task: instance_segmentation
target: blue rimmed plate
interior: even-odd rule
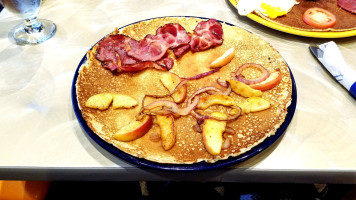
[[[225,160],[221,160],[214,163],[201,162],[192,164],[165,164],[154,162],[144,159],[133,156],[122,151],[111,144],[105,141],[99,137],[96,133],[92,131],[83,117],[81,112],[77,98],[77,92],[76,83],[79,75],[79,71],[82,65],[86,63],[87,59],[86,53],[78,65],[75,73],[72,84],[72,88],[71,92],[73,108],[77,118],[81,126],[88,135],[98,144],[103,148],[115,156],[135,165],[156,169],[171,171],[199,171],[215,169],[230,166],[244,161],[258,154],[266,149],[274,143],[279,137],[283,135],[290,123],[293,117],[295,111],[297,99],[297,93],[295,81],[293,75],[291,71],[290,72],[292,83],[292,100],[291,104],[288,108],[288,112],[286,116],[285,120],[277,130],[275,134],[267,138],[261,143],[254,147],[250,150],[236,157],[230,157]],[[131,23],[133,24],[152,19],[153,18]],[[220,22],[231,26],[235,25],[224,22]],[[208,18],[195,17],[194,18],[206,19]],[[125,26],[120,28],[120,29],[125,27],[131,25],[131,24]],[[183,16],[186,17],[194,17],[192,16]]]

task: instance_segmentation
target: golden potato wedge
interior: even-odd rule
[[[181,78],[177,75],[173,73],[169,72],[165,72],[160,76],[160,80],[164,86],[164,87],[168,89],[170,93],[173,92],[177,85],[181,82]],[[187,95],[187,89],[186,85],[182,85],[184,86],[179,87],[172,95],[174,102],[179,103],[183,102],[185,99]]]
[[[161,140],[162,146],[164,150],[168,150],[172,148],[174,145],[176,140],[176,136],[174,126],[174,119],[172,115],[157,115],[156,117],[158,125],[160,126]]]
[[[102,110],[108,109],[113,100],[113,95],[110,93],[100,93],[92,96],[85,102],[85,106],[91,108]]]
[[[216,68],[225,66],[227,64],[234,58],[235,52],[234,53],[234,48],[231,48],[227,50],[224,54],[213,61],[210,65],[211,68]]]
[[[230,84],[231,85],[231,89],[236,93],[242,96],[247,97],[262,96],[262,91],[251,88],[250,86],[246,84],[236,80],[230,79],[231,80],[227,80]]]
[[[215,94],[217,95],[212,95],[201,97],[197,106],[198,109],[205,109],[212,105],[219,105],[230,106],[235,105],[235,103],[234,99],[229,96],[221,94]]]
[[[125,108],[131,108],[137,106],[138,104],[137,100],[127,95],[119,94],[114,94],[113,97],[113,102],[112,104],[114,109]]]
[[[260,97],[250,97],[243,101],[243,102],[237,105],[242,108],[242,112],[247,114],[251,112],[256,112],[264,110],[270,108],[270,102]]]
[[[220,121],[212,119],[205,119],[202,125],[202,129],[203,141],[205,148],[210,154],[214,155],[218,155],[220,154],[223,142],[223,132],[225,131],[227,122],[225,121]],[[217,112],[215,112],[211,114],[211,116],[219,118],[225,118],[227,117],[225,113]]]

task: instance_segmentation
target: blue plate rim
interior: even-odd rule
[[[295,80],[289,66],[288,66],[292,82],[292,100],[290,105],[287,110],[287,114],[284,121],[277,130],[275,134],[266,138],[265,140],[248,151],[236,157],[230,157],[225,160],[220,160],[213,163],[209,163],[204,161],[191,164],[167,164],[155,162],[133,156],[119,149],[101,138],[94,132],[90,128],[83,117],[77,100],[77,92],[76,84],[80,68],[87,60],[86,54],[85,54],[78,65],[73,78],[71,90],[71,96],[73,108],[80,125],[84,129],[85,133],[101,147],[115,156],[129,163],[142,167],[167,171],[204,171],[226,167],[240,163],[251,158],[265,150],[280,138],[284,133],[288,127],[294,115],[297,101],[297,92]],[[117,29],[120,29],[140,22],[159,18],[174,17],[196,18],[208,20],[210,18],[191,16],[166,16],[162,17],[149,18],[128,24]],[[236,26],[236,25],[218,20],[220,23],[224,23],[231,26]],[[93,48],[94,44],[91,48]]]

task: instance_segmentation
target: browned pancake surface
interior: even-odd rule
[[[147,134],[137,140],[129,142],[120,142],[113,138],[114,133],[134,119],[141,108],[141,100],[145,94],[164,94],[168,93],[159,80],[162,71],[150,69],[141,72],[114,74],[102,67],[100,62],[95,59],[95,48],[87,53],[89,62],[81,68],[77,83],[77,90],[78,100],[84,118],[93,131],[105,140],[120,149],[134,156],[161,163],[194,163],[204,160],[212,162],[241,154],[260,143],[267,137],[274,134],[276,130],[284,120],[287,113],[287,108],[291,101],[291,80],[287,65],[276,50],[257,36],[237,27],[224,25],[224,41],[221,46],[201,52],[194,53],[188,52],[182,58],[177,59],[169,52],[175,62],[171,71],[182,77],[190,77],[211,70],[208,66],[215,59],[231,47],[235,47],[235,58],[218,72],[202,79],[187,82],[188,98],[194,91],[207,86],[214,86],[224,90],[215,82],[218,77],[225,79],[231,78],[231,73],[235,72],[239,66],[245,63],[257,63],[262,65],[271,72],[279,68],[283,74],[282,82],[271,90],[264,92],[262,97],[270,101],[272,105],[270,109],[260,112],[240,116],[237,120],[228,123],[228,125],[236,130],[236,134],[230,136],[232,143],[231,147],[222,151],[219,156],[212,156],[204,148],[202,134],[194,131],[192,126],[196,124],[196,119],[191,116],[183,116],[175,119],[176,134],[176,142],[173,148],[167,151],[163,149],[159,140],[153,140],[151,136],[160,132],[159,126],[155,124]],[[135,39],[141,39],[147,34],[154,34],[157,28],[171,22],[180,23],[188,32],[192,32],[200,19],[190,18],[159,18],[124,27],[119,33],[127,34]],[[85,107],[85,102],[90,96],[104,92],[126,94],[136,99],[140,105],[132,109],[109,109],[102,111]],[[238,102],[240,102],[245,98],[233,93],[231,96]],[[219,106],[212,106],[209,110],[213,111],[226,109]],[[148,99],[147,103],[156,100]]]

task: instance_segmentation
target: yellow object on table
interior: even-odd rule
[[[3,200],[41,200],[45,199],[46,195],[47,195],[50,183],[51,182],[45,181],[0,181],[0,199]]]

